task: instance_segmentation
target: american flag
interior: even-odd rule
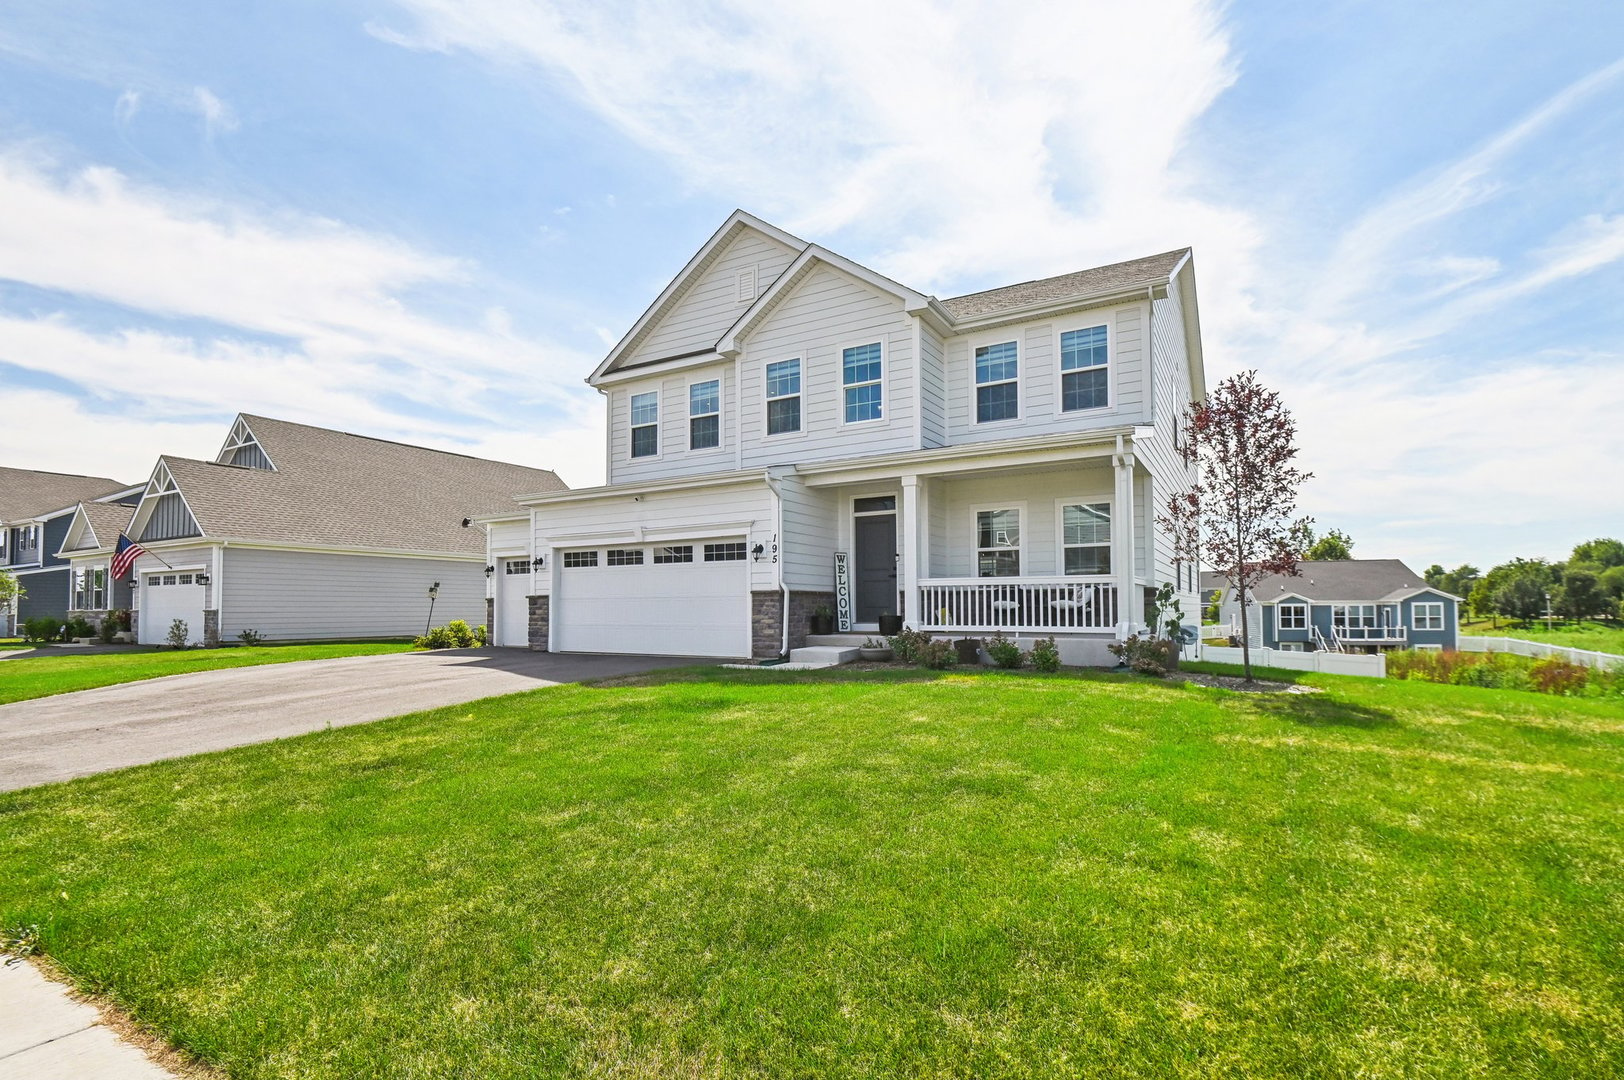
[[[112,576],[116,579],[121,578],[129,573],[136,559],[141,555],[148,553],[141,546],[128,538],[122,531],[119,536],[114,556],[111,565]]]

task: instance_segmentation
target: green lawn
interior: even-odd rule
[[[1579,623],[1566,623],[1555,619],[1548,631],[1543,620],[1525,625],[1515,625],[1504,619],[1498,620],[1498,626],[1489,620],[1463,620],[1460,633],[1470,636],[1499,636],[1624,655],[1624,625],[1616,621],[1587,620]]]
[[[78,979],[233,1077],[1135,1077],[1514,1078],[1624,1075],[1624,704],[1416,683],[1300,676],[1323,695],[1248,695],[1105,675],[705,672],[540,691],[0,796],[0,928],[39,923],[45,950]]]
[[[0,704],[90,688],[200,670],[410,651],[409,642],[369,642],[363,643],[292,644],[177,651],[81,654],[65,651],[61,654],[0,661]]]

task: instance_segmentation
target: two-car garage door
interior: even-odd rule
[[[558,589],[552,607],[554,647],[563,652],[623,653],[741,658],[751,655],[749,558],[745,541],[720,540],[668,545],[579,549],[559,552]]]

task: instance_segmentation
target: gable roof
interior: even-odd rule
[[[483,530],[462,527],[464,517],[516,508],[515,494],[566,489],[565,483],[553,472],[243,413],[264,451],[277,463],[274,471],[171,456],[161,457],[205,538],[382,550],[483,554]]]
[[[1187,247],[1155,255],[940,300],[940,305],[957,321],[981,318],[1009,311],[1067,300],[1071,298],[1166,283],[1172,273],[1192,251]]]
[[[39,515],[72,508],[78,502],[97,498],[129,487],[109,478],[30,470],[0,466],[0,522],[13,522]]]
[[[1419,591],[1429,591],[1450,596],[1432,588],[1402,561],[1395,559],[1361,559],[1332,561],[1302,561],[1297,564],[1300,576],[1272,575],[1259,582],[1252,594],[1261,603],[1272,603],[1287,597],[1299,597],[1305,600],[1323,602],[1392,602]]]
[[[126,531],[134,513],[135,507],[114,502],[87,501],[78,504],[76,520],[64,542],[63,551],[80,551],[110,549],[115,546],[119,533]]]

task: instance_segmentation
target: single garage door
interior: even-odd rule
[[[495,625],[496,644],[511,647],[529,647],[529,621],[528,598],[531,581],[530,559],[526,558],[500,560],[501,571],[498,575],[495,601]]]
[[[749,560],[746,542],[735,538],[670,545],[568,550],[559,554],[558,592],[551,609],[556,649],[568,652],[622,653],[740,658],[751,655]]]
[[[175,619],[186,621],[188,642],[202,642],[204,635],[204,617],[205,587],[195,581],[196,574],[189,572],[144,574],[138,621],[138,641],[143,644],[163,644],[167,642],[170,628]]]

